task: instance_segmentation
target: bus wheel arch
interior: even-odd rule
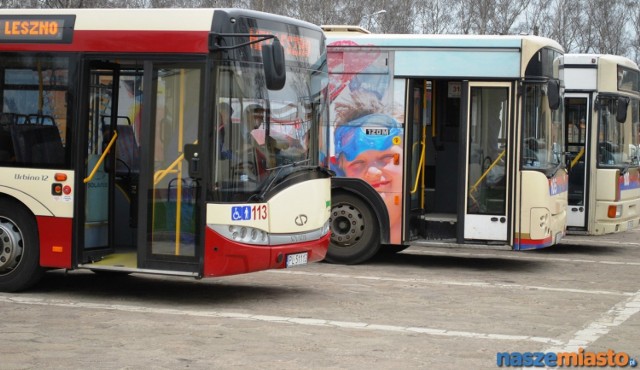
[[[0,291],[11,292],[27,289],[39,281],[44,271],[39,262],[39,236],[37,232],[37,222],[35,216],[21,203],[8,197],[0,197]]]
[[[330,220],[331,224],[331,241],[325,260],[330,263],[343,264],[356,264],[364,262],[370,259],[379,251],[381,244],[388,242],[389,236],[388,213],[380,196],[372,189],[368,191],[358,187],[334,187],[332,193],[332,204]]]

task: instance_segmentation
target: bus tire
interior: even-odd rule
[[[382,245],[378,253],[380,255],[391,255],[399,253],[403,251],[409,247],[411,245]]]
[[[380,247],[380,234],[379,227],[371,207],[359,197],[340,192],[332,195],[332,206],[330,219],[331,231],[330,245],[325,260],[328,262],[338,264],[357,264],[367,261],[377,253]]]
[[[45,271],[39,264],[39,237],[37,233],[37,222],[32,213],[20,204],[9,199],[0,197],[0,292],[13,292],[27,289],[37,283]]]

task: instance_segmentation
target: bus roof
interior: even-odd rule
[[[397,48],[406,47],[412,47],[437,48],[441,47],[460,48],[502,48],[521,47],[523,42],[527,42],[541,45],[541,47],[549,47],[564,53],[564,50],[559,43],[551,39],[543,37],[531,35],[469,35],[447,34],[373,34],[363,29],[364,32],[354,31],[345,31],[345,29],[335,28],[328,28],[333,26],[321,26],[327,36],[328,42],[347,39],[353,40],[361,43],[383,47],[393,47]]]
[[[638,79],[640,75],[640,70],[637,64],[628,58],[621,56],[605,54],[565,54],[563,66],[565,86],[567,90],[578,91],[597,91],[601,93],[611,93],[632,94],[636,96],[640,93],[638,83]],[[623,67],[627,70],[620,70],[619,67]]]
[[[577,54],[579,53],[571,54],[564,54],[564,60],[565,68],[569,68],[573,65],[590,65],[599,64],[602,62],[607,63],[611,63],[623,66],[632,69],[639,70],[638,65],[633,61],[625,57],[616,55],[606,54]]]
[[[394,74],[398,76],[417,76],[471,78],[503,78],[512,79],[522,78],[529,62],[539,50],[544,48],[553,49],[562,55],[563,49],[560,44],[551,39],[532,35],[467,35],[383,34],[374,34],[358,32],[345,32],[341,29],[335,33],[327,26],[323,26],[327,39],[327,45],[347,48],[354,47],[387,49],[395,51],[394,62]]]
[[[68,51],[123,52],[184,52],[207,53],[209,33],[214,29],[214,15],[218,12],[228,13],[228,18],[243,16],[268,20],[277,23],[291,24],[321,32],[320,27],[307,22],[273,14],[243,9],[201,8],[153,8],[149,9],[119,8],[103,8],[99,9],[0,9],[0,50]],[[30,27],[29,21],[62,18],[66,16],[72,18],[72,27],[64,26],[73,35],[70,42],[53,42],[49,40],[28,39]],[[14,35],[22,33],[23,37],[12,39],[10,33]],[[228,29],[229,25],[220,25],[220,29]]]
[[[370,34],[371,32],[362,27],[358,26],[344,25],[321,25],[322,30],[325,32],[332,32],[333,34],[338,33],[350,33],[354,32],[357,33]]]
[[[0,11],[0,15],[76,15],[75,25],[74,29],[78,31],[89,30],[103,30],[116,31],[120,30],[135,31],[165,31],[169,30],[182,31],[211,31],[214,9],[124,9],[106,8],[104,9],[4,9]]]

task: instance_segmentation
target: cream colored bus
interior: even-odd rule
[[[410,245],[428,247],[441,246],[517,250],[537,249],[554,245],[565,235],[568,178],[563,153],[563,90],[559,72],[563,48],[556,42],[546,38],[531,36],[416,35],[371,34],[356,27],[322,26],[328,38],[329,92],[331,103],[331,119],[325,130],[329,156],[324,162],[337,173],[333,181],[331,222],[332,234],[327,260],[338,263],[357,263],[365,261],[381,250],[400,250]]]
[[[640,181],[638,151],[640,128],[640,71],[636,63],[624,57],[611,55],[581,54],[566,54],[564,58],[564,65],[566,130],[566,150],[570,155],[571,162],[569,174],[568,233],[597,235],[624,231],[637,227],[640,220]]]

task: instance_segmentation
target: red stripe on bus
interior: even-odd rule
[[[72,254],[71,250],[72,230],[72,218],[66,218],[43,216],[36,216],[40,242],[40,265],[44,267],[65,268],[71,268],[72,264],[71,260]]]
[[[99,52],[164,53],[208,53],[208,38],[209,32],[199,31],[75,31],[73,37],[73,42],[69,44],[57,43],[0,43],[0,51],[37,51],[41,52],[48,51]]]
[[[270,246],[262,245],[251,245],[233,242],[221,236],[207,226],[205,234],[204,273],[205,277],[234,275],[270,269],[285,268],[287,254],[304,252],[308,252],[308,263],[320,261],[325,257],[329,245],[330,233],[321,239],[303,243],[299,242],[285,245]]]
[[[514,245],[519,245],[519,250],[538,249],[548,247],[553,244],[553,240],[552,236],[548,236],[547,238],[534,240],[532,239],[522,239],[514,238]]]

